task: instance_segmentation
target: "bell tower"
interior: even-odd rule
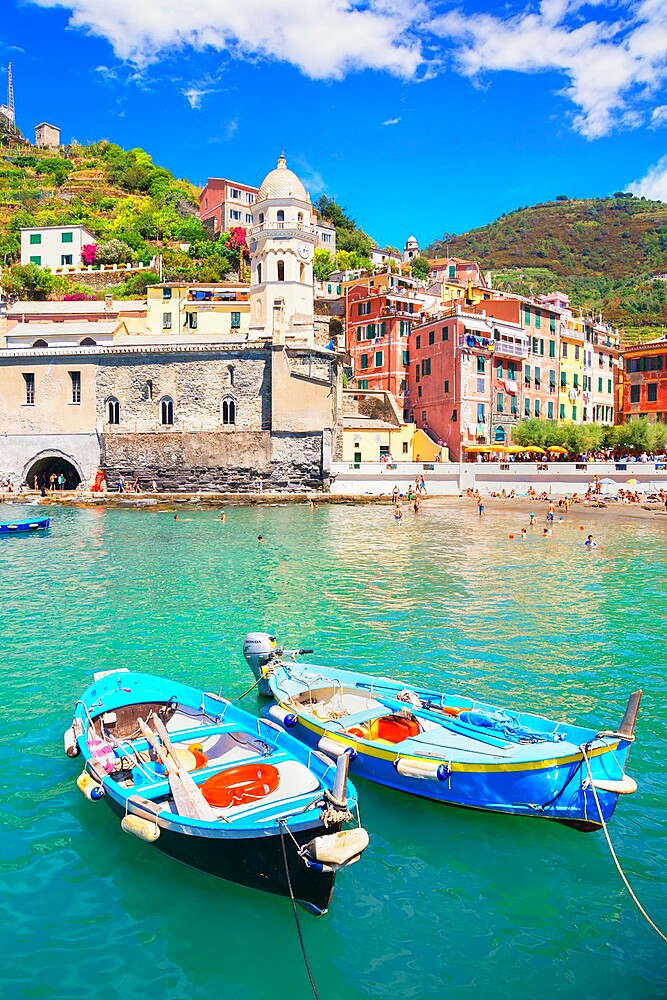
[[[290,343],[312,345],[314,341],[314,311],[313,264],[316,234],[312,204],[299,178],[287,167],[285,158],[281,154],[276,168],[267,175],[260,188],[253,208],[254,224],[250,232],[249,246],[251,261],[250,302],[250,336],[256,338],[269,337],[276,343]]]

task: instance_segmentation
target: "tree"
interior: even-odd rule
[[[425,280],[429,275],[431,268],[429,260],[425,256],[421,255],[420,256],[414,257],[411,262],[411,270],[412,276],[420,280]]]
[[[121,263],[127,262],[131,259],[133,251],[131,247],[126,243],[117,239],[113,239],[99,246],[98,245],[96,259],[98,263],[106,264]]]
[[[46,300],[53,290],[62,290],[62,285],[68,286],[66,279],[54,277],[49,270],[41,268],[35,264],[31,263],[26,265],[17,265],[4,271],[2,277],[2,284],[5,292],[9,297],[24,298],[30,300]]]
[[[319,281],[327,281],[334,269],[334,260],[331,253],[327,250],[323,248],[317,248],[314,253],[313,271],[315,278]]]

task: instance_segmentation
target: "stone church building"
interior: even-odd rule
[[[155,478],[160,490],[241,491],[262,477],[266,489],[328,488],[330,464],[342,454],[342,371],[340,355],[316,343],[314,318],[313,261],[316,234],[314,210],[302,184],[282,157],[261,185],[254,207],[254,224],[249,234],[251,277],[249,292],[249,325],[242,339],[228,332],[207,343],[205,338],[175,336],[159,342],[116,336],[99,344],[90,325],[67,346],[49,346],[46,326],[31,345],[0,349],[0,477],[33,485],[35,477],[62,471],[70,485],[91,481],[100,468],[112,486],[121,474],[128,481],[138,476],[144,488]]]

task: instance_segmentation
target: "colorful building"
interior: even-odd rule
[[[351,357],[353,375],[352,384],[354,388],[390,391],[404,412],[408,409],[407,386],[407,368],[410,330],[423,319],[424,299],[417,291],[413,282],[388,274],[356,282],[346,288],[346,329],[347,349]]]
[[[620,422],[628,422],[644,417],[650,422],[667,422],[667,339],[663,338],[624,349],[620,383]]]
[[[241,283],[234,284],[220,283],[213,284],[199,283],[173,282],[147,286],[147,303],[146,334],[157,341],[181,336],[199,340],[220,338],[238,341],[247,338],[250,318],[249,285]]]
[[[445,443],[454,461],[461,461],[468,445],[510,442],[512,425],[520,418],[522,363],[528,355],[529,343],[520,323],[492,317],[456,304],[448,311],[414,329],[410,337],[408,391],[410,401],[409,416],[436,440]]]

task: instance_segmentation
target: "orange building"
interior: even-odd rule
[[[667,339],[664,338],[625,349],[622,356],[623,365],[620,371],[620,422],[628,422],[643,417],[652,422],[667,422]]]

